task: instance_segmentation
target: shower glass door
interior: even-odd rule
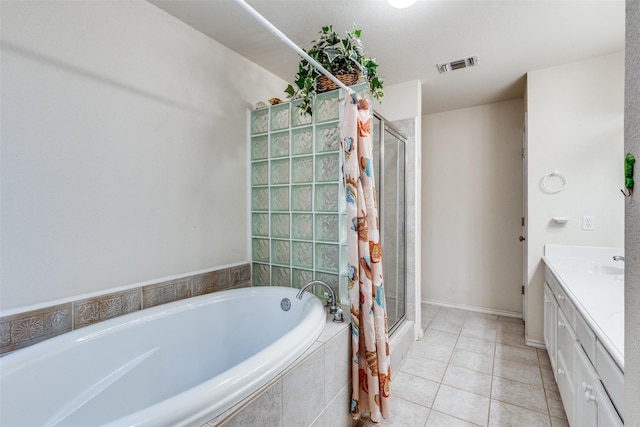
[[[405,224],[406,219],[405,176],[406,138],[390,125],[380,116],[375,114],[373,120],[372,138],[373,142],[373,152],[380,221],[383,270],[388,321],[390,332],[396,327],[405,316],[406,308],[406,247]]]

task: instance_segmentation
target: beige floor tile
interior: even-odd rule
[[[418,405],[400,398],[392,398],[391,405],[391,414],[389,419],[383,420],[377,424],[367,422],[363,423],[365,427],[383,426],[384,427],[421,427],[425,425],[430,410],[424,406]]]
[[[489,418],[489,427],[546,427],[551,426],[548,414],[543,414],[506,403],[492,399]]]
[[[541,349],[537,349],[538,359],[540,367],[542,368],[551,370],[552,368],[548,353],[546,350]]]
[[[491,397],[492,376],[490,375],[460,367],[451,365],[446,370],[442,383],[453,387],[477,394],[482,396]]]
[[[524,334],[524,322],[520,319],[511,318],[503,317],[499,317],[498,322],[496,329],[506,332],[519,333]]]
[[[421,340],[433,345],[441,345],[454,348],[458,338],[458,334],[454,333],[450,333],[429,328],[428,328],[425,333]]]
[[[538,365],[538,355],[535,349],[518,347],[501,343],[497,343],[496,346],[495,357],[498,358],[531,365]]]
[[[543,381],[543,387],[548,390],[558,391],[558,389],[557,384],[553,375],[553,371],[550,369],[541,368],[541,373]]]
[[[493,357],[495,352],[495,342],[483,340],[476,338],[465,336],[460,336],[458,340],[456,345],[456,349],[464,350],[468,351],[482,354],[488,356]]]
[[[508,403],[548,415],[547,402],[543,387],[537,387],[511,380],[499,377],[494,377],[492,386],[491,397],[493,399]]]
[[[431,323],[428,328],[432,329],[452,333],[458,334],[462,328],[465,323],[463,319],[451,318],[437,316]]]
[[[474,424],[434,410],[433,409],[430,413],[425,427],[475,427],[479,425]]]
[[[552,427],[570,427],[568,421],[565,419],[561,419],[553,417],[551,417]]]
[[[546,398],[549,414],[553,417],[566,420],[567,419],[566,414],[562,400],[559,392],[551,390],[545,390]]]
[[[481,372],[487,374],[493,374],[493,365],[494,361],[493,357],[483,355],[478,353],[470,352],[465,350],[455,349],[449,364]]]
[[[431,322],[436,316],[440,310],[441,307],[427,304],[422,304],[421,306],[422,310],[421,315],[421,325],[423,328],[427,328]]]
[[[498,317],[494,315],[481,313],[469,313],[465,322],[465,325],[469,325],[474,326],[485,328],[496,329],[498,322]]]
[[[486,397],[448,386],[443,384],[441,385],[433,405],[433,409],[478,425],[485,426],[487,423],[490,399]]]
[[[543,386],[540,370],[536,363],[535,365],[525,364],[520,363],[496,358],[494,365],[494,375],[497,376],[532,385],[539,387]]]
[[[400,371],[433,381],[439,382],[441,381],[447,366],[445,363],[440,362],[433,360],[420,357],[408,356]]]
[[[413,344],[406,362],[401,371],[396,373],[392,387],[392,395],[400,403],[393,406],[392,419],[380,425],[401,425],[405,427],[437,426],[456,427],[483,426],[508,427],[567,426],[566,418],[547,352],[527,346],[524,337],[524,322],[520,319],[478,313],[427,304],[423,304],[422,324],[426,328],[423,339]],[[406,408],[418,416],[414,419],[400,412]],[[423,425],[425,412],[429,417]],[[425,408],[421,413],[415,406]]]
[[[401,372],[394,376],[393,378],[391,386],[391,393],[396,396],[411,402],[417,404],[430,408],[432,405],[439,387],[439,383],[416,376],[402,372]]]
[[[469,324],[465,323],[465,324],[461,331],[461,335],[489,341],[496,341],[496,328],[488,328],[480,326],[476,326]]]
[[[433,344],[428,341],[423,341],[421,340],[414,343],[408,354],[420,357],[422,357],[438,361],[444,363],[448,363],[453,352],[453,347],[447,346],[449,345]]]
[[[525,337],[524,339],[524,333],[507,331],[498,329],[496,336],[496,341],[505,344],[527,348],[531,348],[526,345]]]

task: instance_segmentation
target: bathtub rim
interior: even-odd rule
[[[302,304],[308,305],[309,313],[289,332],[270,344],[256,355],[251,356],[232,368],[217,376],[152,405],[103,424],[105,426],[157,426],[160,419],[168,425],[177,426],[194,425],[198,422],[203,423],[220,415],[274,379],[307,350],[311,347],[324,328],[326,319],[325,311],[321,300],[311,293],[305,292],[302,299]],[[165,304],[100,322],[6,354],[0,357],[3,377],[24,366],[23,359],[28,364],[35,363],[39,355],[57,353],[68,351],[69,347],[80,345],[84,342],[141,323],[153,321],[156,317],[161,317],[233,298],[278,296],[294,299],[299,289],[295,288],[271,286],[267,287],[251,287],[226,290]],[[229,381],[239,372],[243,372],[248,364],[255,367],[264,366],[264,362],[254,366],[266,354],[274,363],[257,377],[249,379],[240,376],[243,381],[233,382],[235,392],[224,393],[224,399],[217,398],[207,405],[197,404],[216,389],[223,380]],[[295,335],[296,341],[291,340],[291,334]],[[282,356],[283,345],[287,349]]]

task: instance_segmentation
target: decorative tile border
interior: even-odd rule
[[[72,303],[66,303],[23,313],[4,317],[0,319],[0,354],[31,345],[72,330]]]
[[[64,333],[119,316],[166,303],[228,289],[251,286],[251,267],[248,263],[239,266],[231,267],[122,291],[69,302],[0,318],[0,355],[40,342]]]

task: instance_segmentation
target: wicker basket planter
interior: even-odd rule
[[[312,41],[310,46],[306,51],[311,58],[335,75],[336,79],[346,86],[351,86],[360,82],[367,82],[369,91],[373,98],[380,99],[383,95],[383,81],[377,74],[378,65],[374,58],[368,58],[364,56],[364,48],[360,39],[361,31],[354,23],[353,30],[347,31],[343,38],[333,29],[332,25],[323,26],[318,39]],[[290,99],[300,99],[297,106],[303,114],[311,115],[314,103],[313,99],[316,94],[338,89],[338,85],[333,82],[328,78],[320,75],[313,65],[303,58],[298,65],[298,72],[295,77],[296,89],[290,83],[285,90]]]
[[[316,89],[318,93],[321,93],[333,90],[338,89],[338,85],[325,76],[321,76],[316,79]],[[359,82],[360,75],[360,71],[355,71],[347,74],[336,74],[335,77],[341,82],[347,86],[351,86]]]

